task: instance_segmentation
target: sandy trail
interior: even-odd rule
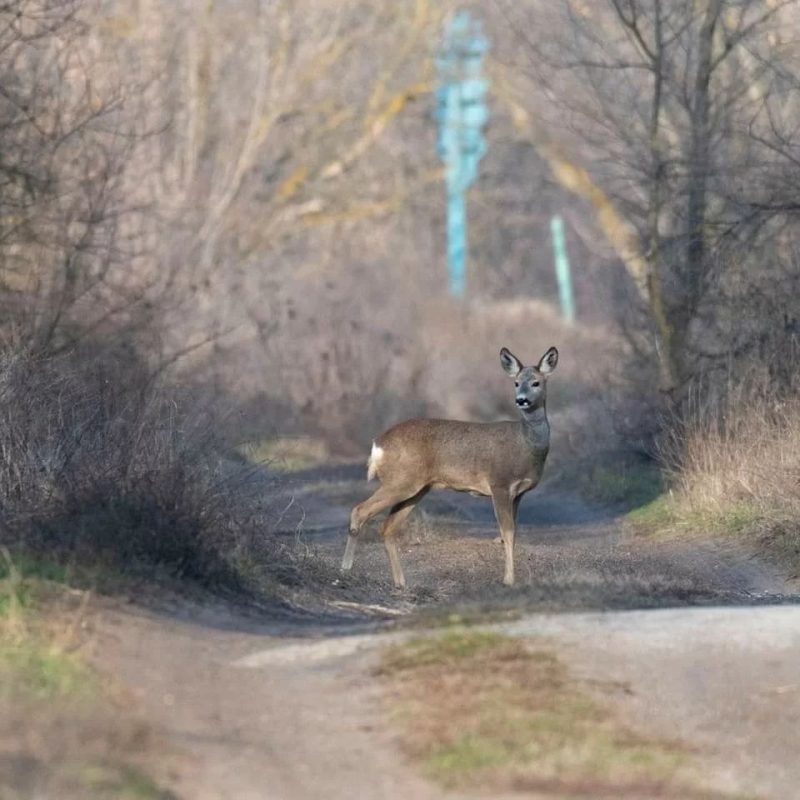
[[[544,637],[581,677],[604,687],[605,699],[642,731],[678,737],[697,750],[719,787],[765,798],[794,798],[800,778],[800,669],[800,611],[779,575],[732,546],[639,540],[624,537],[614,519],[569,496],[545,492],[523,509],[518,556],[519,586],[510,591],[499,585],[503,556],[492,540],[491,510],[482,502],[442,495],[429,502],[422,521],[414,524],[401,550],[411,589],[404,594],[391,591],[383,546],[376,540],[362,543],[356,558],[356,579],[331,588],[343,602],[386,605],[399,611],[461,612],[465,609],[519,609],[524,615],[500,628],[518,636]],[[400,755],[372,672],[383,646],[403,631],[388,633],[376,623],[262,622],[225,609],[185,606],[160,613],[109,606],[96,617],[95,662],[127,685],[184,758],[174,787],[181,797],[199,800],[222,798],[305,800],[316,798],[438,798],[446,795],[419,776]],[[358,473],[341,470],[298,477],[293,491],[304,516],[303,541],[324,558],[339,561],[349,503],[368,492]]]
[[[161,618],[136,611],[107,610],[98,621],[97,642],[104,652],[97,656],[104,669],[112,671],[135,694],[146,713],[161,726],[169,742],[185,755],[178,770],[175,792],[188,800],[295,800],[301,798],[373,798],[380,800],[404,796],[425,800],[442,796],[399,760],[385,725],[375,710],[379,705],[376,682],[368,676],[376,651],[370,647],[371,658],[310,657],[252,669],[238,664],[243,657],[284,640],[256,628],[248,632],[219,628],[220,616],[208,621],[202,612],[193,621]]]

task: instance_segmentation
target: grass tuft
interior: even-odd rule
[[[628,512],[625,517],[626,521],[630,523],[640,530],[649,531],[667,527],[674,522],[676,514],[673,500],[669,494],[662,494],[649,502]]]
[[[631,465],[624,462],[614,466],[599,464],[592,466],[587,475],[581,479],[583,493],[591,499],[609,505],[623,505],[629,508],[636,508],[649,504],[660,495],[663,490],[661,474],[656,465],[652,463]]]
[[[503,638],[500,634],[482,631],[457,630],[445,633],[437,637],[418,637],[404,644],[391,647],[384,656],[381,669],[383,673],[400,672],[407,670],[413,670],[430,665],[446,666],[477,655],[482,651],[496,648]]]
[[[61,700],[91,694],[95,688],[93,676],[76,655],[68,652],[66,647],[32,615],[39,593],[39,575],[62,576],[62,572],[46,563],[29,560],[15,561],[6,548],[0,548],[0,674],[0,695],[20,695],[41,700]]]
[[[22,639],[7,641],[0,638],[0,683],[3,693],[11,692],[40,700],[70,700],[92,695],[97,687],[94,676],[77,657],[65,652],[58,647],[44,643],[31,635]]]
[[[0,772],[0,797],[58,797],[67,800],[168,800],[175,796],[159,788],[138,765],[154,753],[150,728],[132,716],[123,713],[123,702],[81,657],[82,627],[88,593],[68,591],[61,581],[69,578],[69,571],[48,561],[10,555],[7,549],[0,547],[0,739],[4,743],[3,768]]]
[[[327,445],[323,440],[305,436],[287,436],[259,440],[243,444],[238,449],[239,453],[250,462],[254,464],[267,464],[273,470],[291,473],[319,466],[330,461],[330,455]]]
[[[177,800],[177,796],[172,792],[161,787],[147,775],[136,767],[130,765],[106,764],[89,764],[80,770],[79,779],[87,788],[91,792],[102,797],[112,797],[116,800]]]

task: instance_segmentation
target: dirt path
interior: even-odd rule
[[[526,612],[504,628],[515,635],[545,637],[584,678],[618,688],[607,696],[635,725],[678,736],[699,750],[721,787],[768,798],[791,798],[800,778],[796,730],[800,729],[800,606],[752,605],[788,601],[785,585],[775,573],[734,548],[674,541],[656,543],[624,537],[613,519],[572,497],[544,492],[523,509],[518,556],[519,587],[509,591],[500,586],[502,558],[486,503],[444,495],[432,498],[422,519],[413,525],[402,552],[411,589],[402,595],[391,590],[382,544],[366,541],[357,554],[355,577],[330,588],[335,602],[429,613],[514,609]],[[158,613],[116,607],[99,613],[94,636],[96,662],[128,686],[184,757],[175,785],[181,797],[197,800],[224,798],[302,800],[317,798],[440,798],[445,794],[419,777],[398,753],[372,671],[384,643],[404,632],[387,633],[367,624],[263,623],[222,610],[183,607]],[[291,489],[296,507],[303,509],[302,545],[338,562],[350,502],[367,494],[358,469],[299,476]],[[635,607],[661,610],[625,611]]]
[[[560,653],[577,675],[607,687],[616,708],[640,731],[671,735],[691,745],[698,752],[706,772],[714,775],[716,787],[750,796],[788,799],[797,798],[800,773],[800,606],[796,605],[779,606],[672,609],[602,613],[530,616],[509,625],[505,630],[516,635],[542,637],[556,641]]]
[[[184,755],[174,790],[186,800],[296,800],[303,798],[381,798],[412,797],[424,800],[441,796],[398,759],[384,725],[375,713],[376,685],[368,677],[368,660],[337,659],[333,653],[251,669],[239,663],[244,657],[285,640],[257,628],[247,632],[219,628],[222,617],[208,618],[202,613],[192,621],[107,610],[97,624],[98,661],[132,689],[149,717],[158,723],[173,746]]]
[[[498,535],[490,501],[450,492],[433,492],[409,520],[400,551],[409,587],[403,594],[393,591],[386,555],[374,524],[357,548],[352,580],[342,580],[340,595],[368,602],[382,602],[403,610],[442,607],[511,608],[517,610],[547,610],[636,608],[694,604],[738,604],[779,600],[790,590],[778,572],[753,559],[733,540],[725,545],[682,538],[653,540],[624,535],[617,517],[607,509],[590,506],[581,497],[544,486],[526,496],[521,506],[516,546],[517,586],[510,590],[502,585],[503,547],[493,540]],[[295,477],[283,490],[303,512],[298,537],[304,546],[336,566],[341,558],[351,506],[369,495],[370,488],[363,479],[363,464],[351,467],[316,471]]]

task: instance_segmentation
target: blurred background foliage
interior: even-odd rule
[[[797,3],[792,0],[524,0],[461,4],[481,19],[492,44],[486,68],[491,80],[488,150],[470,196],[470,255],[467,298],[461,303],[446,295],[443,174],[436,147],[434,54],[453,4],[445,0],[291,0],[11,0],[0,7],[0,345],[9,368],[5,399],[14,409],[20,369],[85,372],[85,361],[150,408],[162,408],[161,390],[182,406],[221,409],[214,427],[229,448],[250,446],[281,436],[312,436],[334,455],[358,455],[384,425],[418,413],[492,420],[513,413],[495,355],[504,344],[529,361],[555,343],[563,356],[550,399],[558,453],[566,459],[624,450],[652,455],[669,418],[715,415],[746,382],[775,404],[794,390],[799,311],[797,234],[800,178]],[[558,312],[549,223],[553,213],[563,215],[574,274],[578,323],[566,324]],[[61,372],[52,382],[50,414],[62,419]],[[672,442],[670,463],[681,460]]]

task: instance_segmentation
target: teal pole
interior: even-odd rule
[[[563,317],[567,321],[571,323],[575,321],[575,306],[569,258],[567,253],[563,221],[560,215],[556,215],[551,218],[551,232],[554,255],[556,276],[558,285],[560,303]]]
[[[447,238],[448,283],[450,294],[461,299],[466,292],[468,248],[467,223],[467,190],[476,179],[478,163],[487,149],[483,129],[488,119],[488,110],[485,99],[489,84],[482,71],[482,62],[489,45],[482,31],[481,23],[464,9],[455,13],[448,22],[436,60],[439,81],[436,95],[439,126],[437,149],[446,166]]]
[[[453,82],[448,85],[445,91],[445,116],[449,129],[442,134],[442,146],[446,163],[447,239],[448,282],[451,295],[459,298],[464,296],[466,284],[467,240],[466,193],[460,137],[461,102],[458,82]]]
[[[451,294],[455,297],[464,297],[466,282],[467,241],[467,220],[465,191],[448,191],[447,214],[447,250],[449,270],[449,284]]]

